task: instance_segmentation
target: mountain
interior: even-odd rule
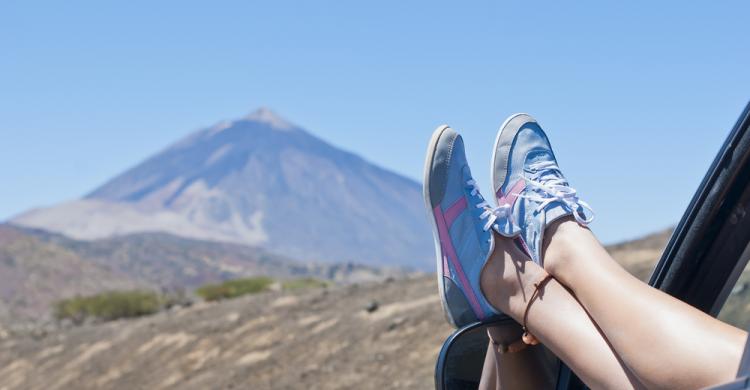
[[[137,233],[87,241],[75,240],[59,234],[8,225],[0,224],[0,322],[13,322],[20,323],[45,319],[51,312],[51,304],[58,300],[76,295],[87,295],[110,290],[140,288],[171,291],[185,290],[189,292],[201,285],[242,277],[262,275],[283,279],[311,277],[346,283],[379,280],[394,276],[404,276],[405,272],[398,269],[374,268],[361,265],[300,263],[260,248],[238,244],[188,239],[164,233]]]
[[[418,183],[372,164],[353,154],[334,147],[266,109],[260,109],[247,117],[219,124],[192,134],[150,158],[112,179],[83,198],[48,208],[32,210],[12,219],[11,223],[59,232],[78,239],[96,239],[140,232],[165,232],[185,237],[232,242],[262,247],[296,259],[329,262],[354,262],[374,265],[405,266],[427,269],[432,265],[433,247]]]

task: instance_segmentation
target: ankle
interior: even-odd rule
[[[516,279],[515,283],[518,289],[515,295],[510,299],[511,310],[518,318],[514,317],[519,323],[523,323],[523,317],[527,307],[536,289],[535,285],[544,279],[549,273],[532,261],[529,260],[525,262],[524,272],[520,273],[520,277]]]
[[[496,247],[491,259],[487,263],[480,276],[480,285],[485,296],[493,306],[518,321],[522,318],[527,302],[531,295],[534,288],[533,284],[539,281],[547,272],[529,259],[518,250],[509,239],[496,237]]]
[[[544,269],[551,274],[556,275],[561,271],[560,267],[573,259],[572,252],[577,240],[575,235],[579,234],[581,229],[585,229],[580,225],[571,217],[566,217],[552,223],[546,228],[542,248],[542,254]]]

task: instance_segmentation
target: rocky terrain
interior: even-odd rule
[[[74,240],[58,234],[4,224],[0,224],[0,323],[22,323],[48,319],[52,302],[77,295],[88,295],[105,291],[142,288],[158,291],[171,291],[184,290],[188,292],[203,284],[243,277],[262,275],[283,279],[310,277],[346,283],[376,280],[405,275],[405,271],[400,269],[378,268],[354,264],[300,263],[260,248],[237,244],[187,239],[164,233],[139,233],[89,241]]]
[[[0,224],[0,323],[21,322],[38,319],[50,312],[50,304],[61,297],[90,294],[109,289],[129,289],[145,285],[107,267],[83,260],[76,252],[62,246],[47,242],[37,237],[27,234],[22,230]]]
[[[261,109],[250,115],[195,132],[102,185],[83,198],[45,208],[30,210],[12,219],[13,224],[59,232],[76,239],[91,240],[145,232],[162,232],[195,239],[231,242],[258,247],[299,260],[320,263],[357,263],[378,266],[408,266],[428,271],[432,265],[430,232],[425,214],[420,183],[379,167],[352,153],[336,148],[266,109]]]
[[[51,331],[45,334],[10,334],[0,328],[0,389],[128,389],[381,389],[386,388],[433,389],[433,371],[436,357],[443,340],[453,331],[444,321],[433,277],[425,277],[340,286],[293,292],[272,292],[211,304],[203,303],[143,318]],[[630,269],[643,273],[655,263],[667,238],[667,232],[612,247],[611,252]]]
[[[418,279],[320,289],[293,294],[273,293],[244,297],[216,304],[203,304],[146,318],[95,325],[51,333],[42,338],[18,337],[0,340],[0,389],[236,389],[336,389],[431,388],[435,358],[443,340],[452,331],[443,319],[433,277],[423,277]]]

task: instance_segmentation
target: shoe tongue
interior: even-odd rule
[[[552,162],[556,164],[556,160],[553,154],[549,150],[543,149],[536,149],[529,152],[526,157],[525,171],[533,176],[530,176],[536,180],[543,181],[550,178],[556,178],[565,179],[559,170],[553,169],[545,169],[541,172],[538,170],[533,168],[544,162]]]
[[[534,149],[529,152],[526,157],[526,164],[527,166],[534,163],[539,163],[547,161],[555,161],[554,157],[549,150],[543,149]]]
[[[541,171],[529,168],[545,162],[552,162],[556,164],[556,160],[553,154],[548,149],[536,149],[529,152],[526,157],[526,163],[525,167],[526,172],[530,174],[533,180],[542,182],[554,178],[565,179],[559,169],[545,169]],[[554,201],[545,207],[545,226],[560,218],[571,214],[562,203],[558,201]]]

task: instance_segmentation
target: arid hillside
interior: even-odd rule
[[[453,331],[444,321],[433,276],[422,277],[291,292],[271,292],[218,303],[203,303],[147,317],[25,335],[11,335],[0,329],[0,389],[83,389],[362,389],[381,389],[385,388],[432,389],[434,364],[441,343]],[[611,251],[629,267],[643,273],[657,260],[667,235],[663,234],[613,247]]]
[[[0,323],[24,322],[38,319],[51,311],[51,303],[62,297],[68,297],[80,294],[85,295],[108,289],[130,289],[145,286],[127,275],[103,265],[85,261],[74,250],[51,242],[46,242],[38,237],[28,234],[21,230],[4,224],[0,224]]]
[[[350,264],[298,262],[260,248],[237,244],[187,239],[163,233],[140,233],[89,241],[75,240],[59,234],[0,223],[0,324],[20,324],[49,321],[54,302],[78,295],[88,295],[111,290],[142,288],[159,291],[192,290],[204,284],[251,276],[263,275],[281,279],[312,277],[338,282],[362,282],[407,275],[405,270]]]
[[[443,340],[452,330],[443,320],[433,277],[360,286],[354,285],[289,294],[271,293],[241,298],[217,304],[203,304],[146,318],[89,326],[53,333],[39,339],[25,337],[0,340],[0,389],[232,389],[285,389],[316,388],[335,389],[430,388],[435,357]]]
[[[672,228],[636,239],[608,246],[607,249],[612,256],[629,271],[640,279],[647,282],[655,265],[659,259],[672,233]]]

